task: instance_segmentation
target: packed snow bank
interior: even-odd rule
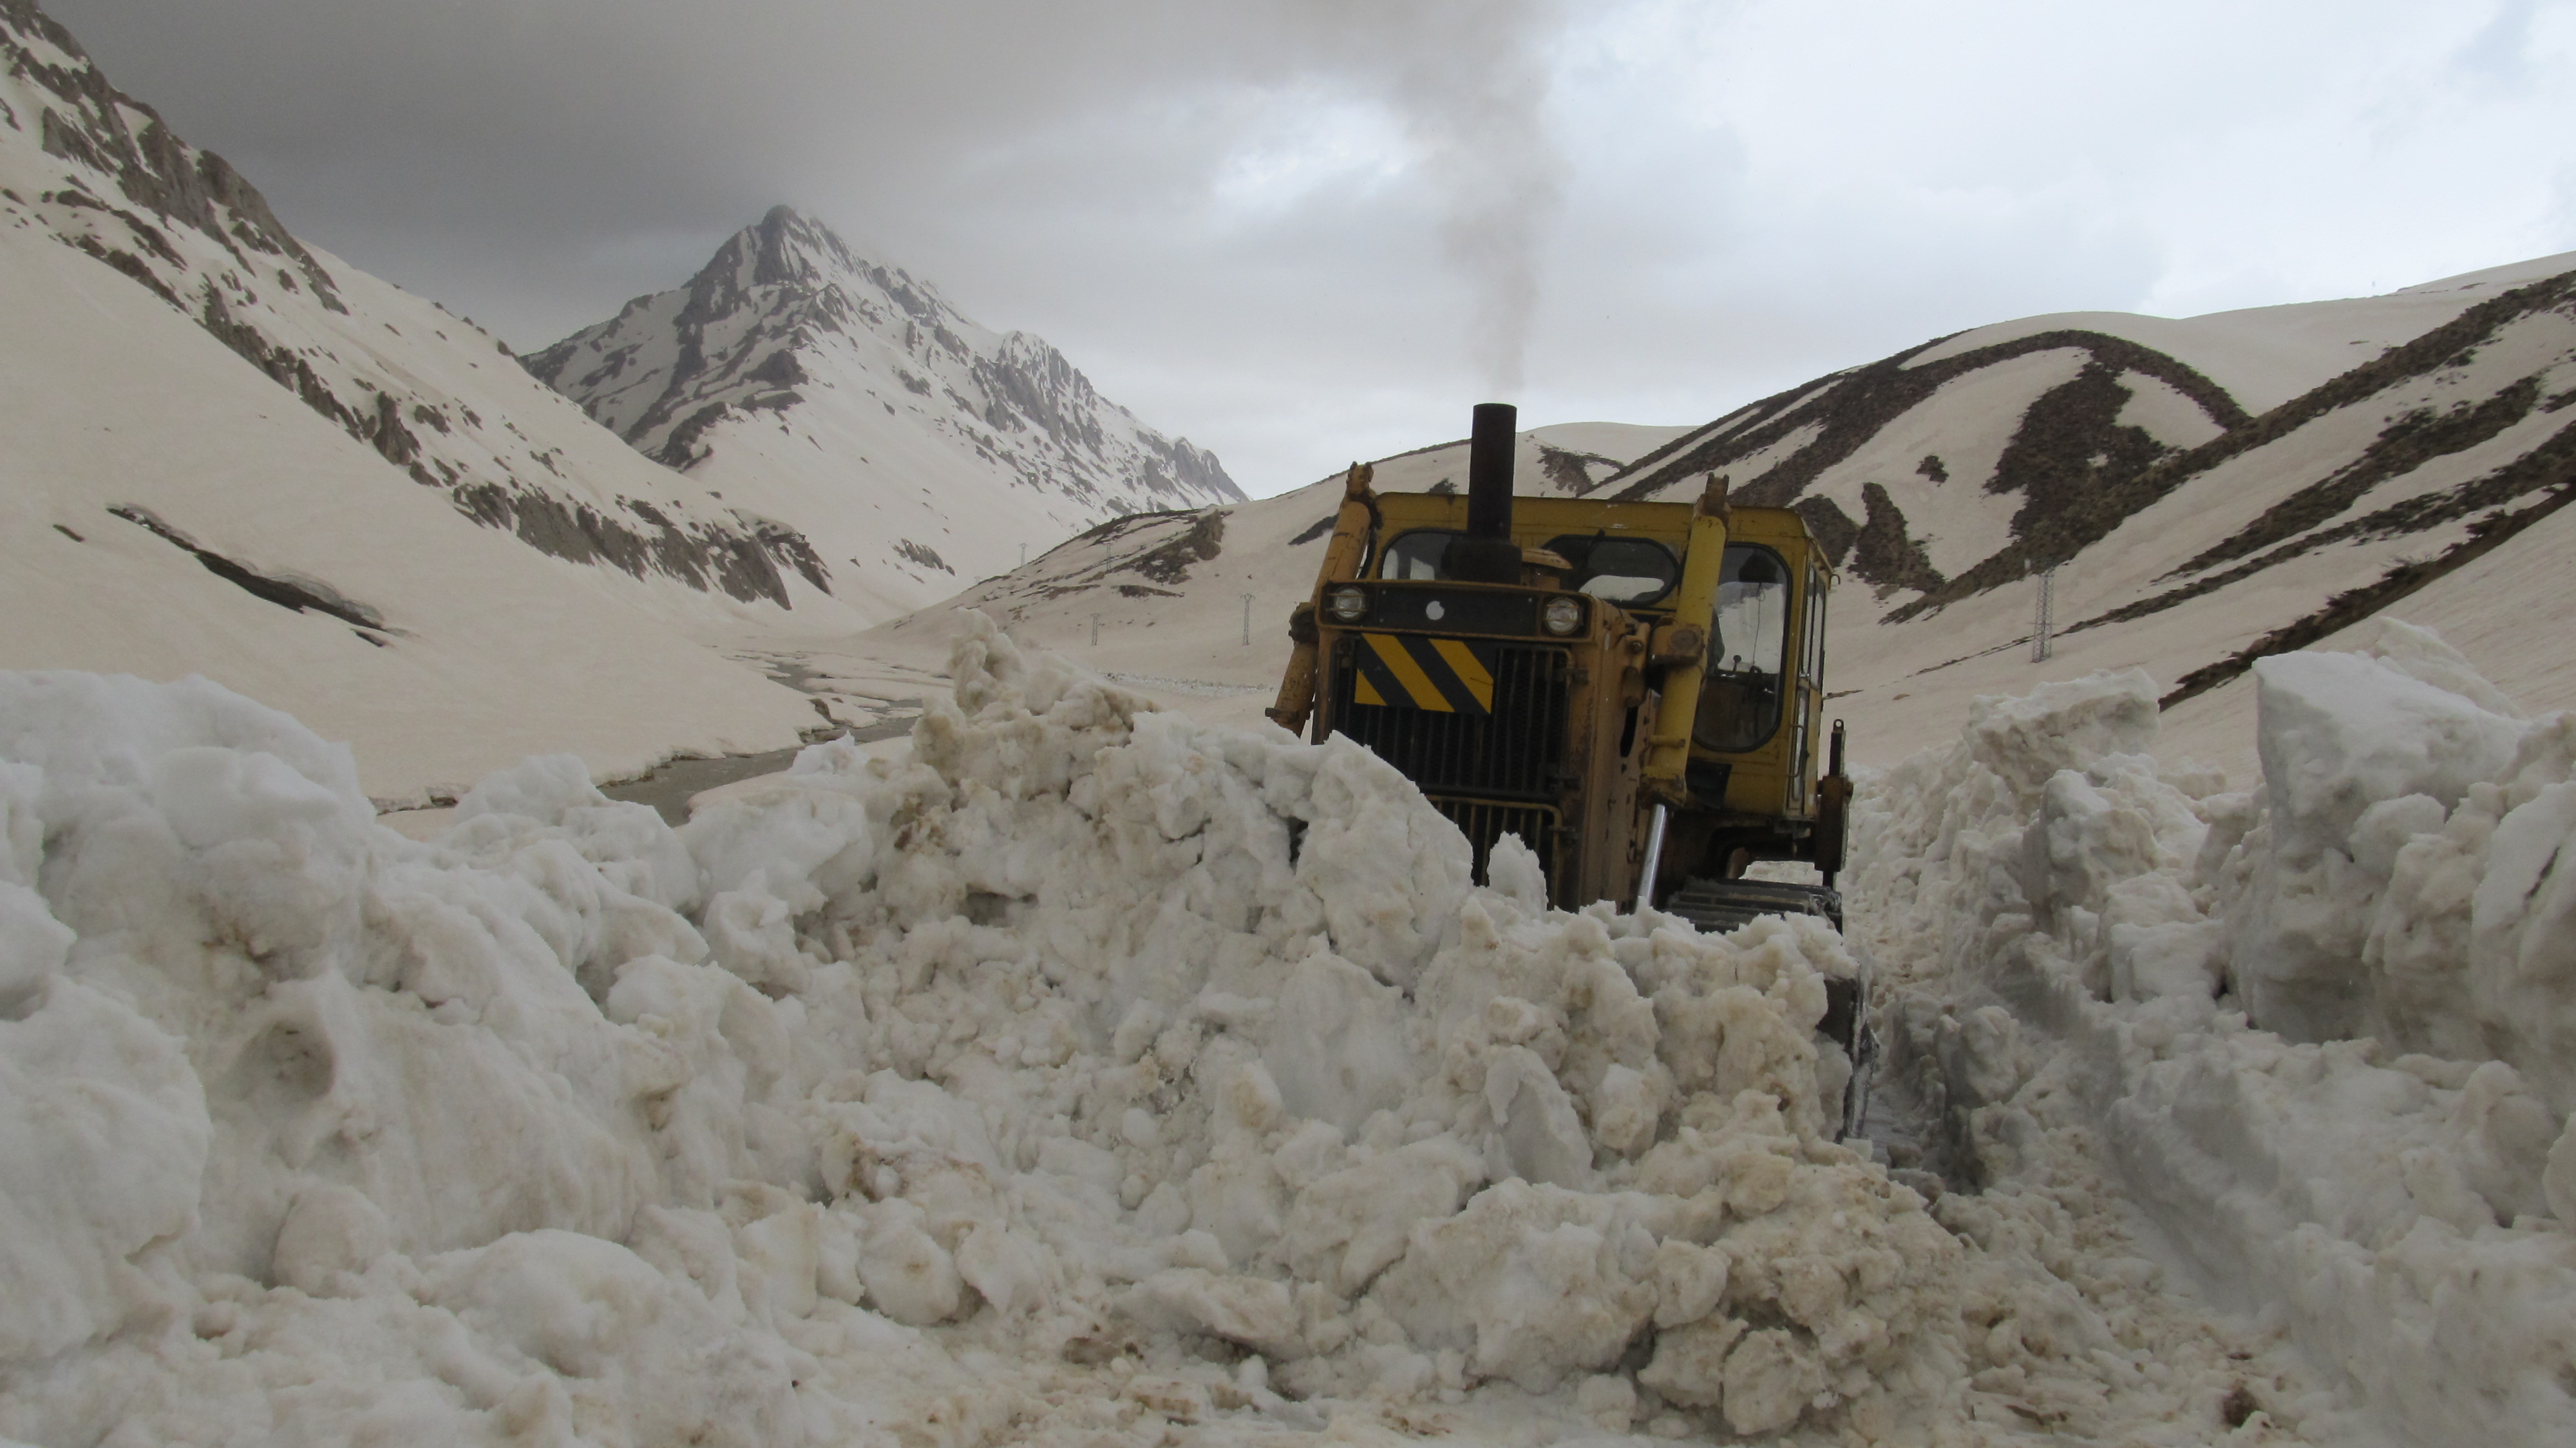
[[[2021,701],[1980,700],[1962,743],[1893,768],[1861,796],[1853,873],[1854,929],[1903,983],[1888,1007],[1896,1082],[1940,1107],[1954,1175],[2007,1180],[2099,1139],[2126,1187],[2211,1283],[2282,1322],[2399,1436],[2422,1443],[2564,1444],[2576,1437],[2576,1133],[2561,1130],[2576,1093],[2576,857],[2576,715],[2530,722],[2429,632],[2387,622],[2364,653],[2284,655],[2259,663],[2261,788],[2230,794],[2215,774],[2164,769],[2145,753],[2154,732],[2154,687],[2136,672],[2052,685]]]
[[[1826,976],[1853,969],[1839,937],[1801,917],[1704,938],[1676,919],[1545,910],[1533,859],[1507,849],[1479,888],[1464,841],[1400,776],[1358,747],[1192,725],[982,630],[959,649],[955,703],[930,707],[902,758],[832,743],[673,832],[648,808],[605,801],[570,758],[536,759],[482,782],[428,845],[374,826],[344,751],[220,688],[58,674],[0,676],[0,982],[0,1434],[32,1442],[400,1441],[977,1443],[995,1437],[1158,1443],[1173,1425],[1543,1442],[1602,1431],[1911,1443],[2120,1428],[2145,1443],[2209,1442],[2253,1373],[2285,1417],[2299,1398],[2258,1340],[2182,1313],[2153,1290],[2155,1270],[2056,1196],[1926,1198],[1820,1131],[1839,1058],[1815,1046]]]

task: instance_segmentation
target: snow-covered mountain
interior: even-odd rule
[[[489,360],[508,355],[488,334],[433,307],[407,306],[408,319],[353,305],[346,266],[329,265],[282,225],[253,186],[219,157],[187,145],[145,104],[114,89],[68,32],[26,0],[0,5],[0,56],[6,56],[9,198],[18,224],[48,231],[148,290],[421,486],[439,490],[460,513],[555,556],[608,565],[634,575],[656,573],[739,598],[790,602],[790,576],[824,588],[827,572],[793,530],[723,503],[658,470],[632,468],[562,421],[546,397]]]
[[[676,749],[776,748],[819,721],[804,698],[702,642],[749,623],[844,630],[860,622],[829,596],[830,571],[792,527],[755,514],[640,456],[524,372],[490,334],[298,241],[247,180],[107,82],[69,33],[26,0],[0,0],[0,437],[1,667],[73,667],[167,678],[200,672],[360,744],[361,777],[381,797],[440,793],[533,750],[577,749],[600,771],[635,770]]]
[[[1210,452],[1153,430],[1104,396],[1055,348],[1026,332],[994,333],[965,318],[927,282],[861,257],[829,229],[782,206],[728,240],[685,287],[632,300],[618,315],[521,360],[639,450],[728,498],[792,521],[841,575],[835,591],[887,616],[928,602],[1093,525],[1121,515],[1241,502],[1243,495]]]

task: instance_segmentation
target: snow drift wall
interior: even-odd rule
[[[2214,773],[2164,768],[2146,754],[2155,726],[2154,686],[2138,673],[2052,685],[2021,701],[1980,700],[1961,744],[1892,769],[1862,795],[1851,896],[1866,907],[1854,926],[1912,981],[1892,1004],[1900,1079],[1941,1107],[1959,1173],[2006,1176],[2052,1148],[2051,1130],[2078,1123],[2106,1144],[2132,1194],[2217,1286],[2282,1322],[2400,1435],[2419,1442],[2561,1443],[2576,1435],[2576,1131],[2564,1127],[2576,1099],[2576,884],[2576,715],[2530,722],[2430,632],[2387,621],[2363,652],[2286,654],[2259,662],[2261,788],[2230,794]]]
[[[0,675],[0,1434],[38,1442],[390,1435],[412,1440],[839,1442],[887,1421],[1047,1411],[1040,1384],[1095,1380],[1101,1402],[1152,1396],[1321,1428],[1320,1400],[1438,1401],[1491,1379],[1543,1396],[1572,1421],[1767,1432],[1800,1421],[1885,1426],[1958,1396],[1962,1246],[1913,1193],[1821,1135],[1814,1027],[1842,946],[1815,922],[1765,922],[1721,941],[1665,919],[1545,911],[1534,859],[1505,851],[1496,889],[1471,884],[1465,841],[1391,770],[1357,747],[1215,731],[1168,715],[982,631],[959,654],[956,705],[933,708],[898,762],[818,745],[784,779],[672,832],[648,808],[606,802],[571,759],[536,759],[479,785],[442,842],[416,845],[374,825],[345,750],[213,685],[52,674]],[[1194,1370],[1140,1390],[1140,1363]]]
[[[1173,1428],[1538,1442],[1602,1432],[1903,1444],[2055,1433],[2177,1444],[2331,1431],[2336,1413],[2264,1339],[2179,1306],[2113,1224],[2081,1133],[2107,1138],[2135,1193],[2406,1426],[2470,1423],[2491,1443],[2552,1442],[2570,1420],[2553,1368],[2576,1333],[2559,1106],[2538,1062],[2556,1026],[2467,1001],[2427,1031],[2481,1030],[2534,1065],[2284,1039],[2236,1013],[2304,881],[2383,880],[2346,978],[2390,1013],[2431,967],[2396,944],[2441,899],[2508,1006],[2564,938],[2543,840],[2568,772],[2547,731],[2487,706],[2431,641],[2393,633],[2369,668],[2448,691],[2513,733],[2501,783],[2455,762],[2490,726],[2367,755],[2458,795],[2393,850],[2326,855],[2392,828],[2323,770],[2280,806],[2147,761],[2153,690],[2133,675],[1986,704],[1958,749],[1899,769],[1868,794],[1857,898],[1907,985],[1890,1001],[1903,1077],[1957,1123],[1955,1189],[1888,1171],[1819,1133],[1842,1064],[1812,1036],[1846,947],[1815,922],[1772,919],[1714,938],[1665,917],[1548,911],[1526,851],[1472,883],[1464,841],[1399,777],[1361,749],[1196,726],[978,629],[960,648],[956,692],[886,761],[835,743],[673,832],[650,809],[605,801],[571,759],[536,759],[483,781],[434,845],[376,827],[344,750],[209,683],[0,675],[0,1436],[30,1442],[1163,1442]]]

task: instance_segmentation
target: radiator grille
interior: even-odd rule
[[[1332,691],[1334,729],[1371,749],[1429,794],[1456,792],[1536,802],[1554,797],[1563,761],[1567,728],[1569,661],[1565,649],[1507,644],[1494,648],[1492,710],[1485,716],[1385,705],[1356,703],[1354,640],[1345,639],[1334,649]]]
[[[1538,856],[1549,882],[1551,897],[1560,897],[1568,887],[1556,809],[1549,807],[1435,796],[1430,801],[1461,830],[1473,848],[1473,879],[1487,881],[1491,851],[1504,834],[1515,834]]]

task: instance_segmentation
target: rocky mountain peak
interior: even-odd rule
[[[521,359],[529,371],[651,458],[717,484],[733,467],[775,481],[783,468],[832,491],[888,489],[906,509],[930,508],[903,537],[856,539],[840,553],[864,568],[872,550],[894,571],[917,569],[924,550],[952,560],[965,543],[924,541],[921,531],[953,534],[973,478],[990,484],[1001,514],[978,504],[977,528],[1010,536],[1011,555],[1023,541],[1044,546],[1111,517],[1240,501],[1244,497],[1212,453],[1148,427],[1110,399],[1059,349],[1029,332],[993,332],[963,315],[929,283],[858,252],[821,222],[782,204],[724,241],[686,285],[629,302],[616,317]]]
[[[786,205],[774,206],[757,225],[735,236],[728,250],[748,241],[753,254],[755,285],[824,285],[830,270],[855,271],[862,265],[841,238],[824,225],[799,214]]]
[[[731,235],[686,286],[695,310],[710,317],[728,315],[756,292],[769,288],[809,298],[817,297],[841,281],[863,275],[869,268],[836,233],[783,204],[772,208],[759,223]]]

